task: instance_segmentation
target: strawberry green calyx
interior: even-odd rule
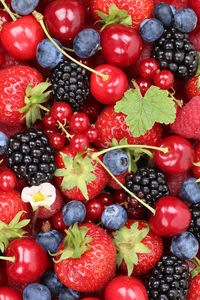
[[[197,276],[199,273],[200,275],[200,260],[196,257],[195,256],[193,260],[190,260],[192,261],[190,262],[196,266],[192,271],[191,273],[192,277],[193,278]]]
[[[61,257],[57,260],[53,259],[55,263],[58,263],[66,259],[71,258],[76,259],[81,258],[82,254],[83,254],[91,248],[92,237],[88,236],[86,236],[89,229],[85,226],[78,227],[77,223],[73,224],[75,225],[68,227],[70,228],[64,232],[66,232],[66,236],[64,239],[63,244],[65,249],[55,254],[50,254],[53,256],[59,256]]]
[[[138,264],[138,258],[137,254],[140,253],[151,253],[151,250],[141,242],[146,237],[149,232],[150,228],[149,228],[148,224],[147,227],[140,230],[138,230],[138,222],[137,222],[133,224],[132,224],[129,230],[126,226],[124,226],[118,230],[113,233],[114,238],[113,241],[115,245],[117,252],[117,264],[119,267],[124,259],[124,261],[127,267],[129,277],[132,273],[134,268],[134,266]]]
[[[25,106],[19,110],[20,113],[24,113],[23,119],[26,118],[26,123],[27,127],[29,127],[33,124],[34,124],[37,119],[42,120],[41,112],[40,109],[44,110],[49,111],[48,109],[41,105],[42,104],[48,101],[49,97],[50,97],[51,91],[46,91],[51,85],[48,81],[40,83],[39,84],[32,88],[32,84],[31,83],[27,86],[26,91],[25,100],[24,98]]]
[[[101,29],[101,31],[107,27],[108,26],[114,24],[121,24],[129,26],[133,25],[132,24],[132,19],[130,14],[129,16],[127,11],[123,9],[119,9],[115,4],[111,4],[109,8],[109,14],[104,13],[98,10],[96,10],[96,12],[99,16],[101,19],[102,20],[98,20],[97,23],[102,23],[104,24]]]
[[[0,249],[2,253],[3,253],[9,244],[9,241],[14,239],[23,237],[24,234],[26,234],[26,231],[22,229],[24,227],[28,225],[30,221],[29,219],[25,219],[21,221],[20,220],[20,219],[22,215],[25,211],[19,211],[9,224],[3,223],[5,222],[0,221]]]

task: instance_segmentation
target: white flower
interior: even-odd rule
[[[21,197],[23,202],[30,203],[33,209],[37,209],[40,206],[45,206],[50,207],[54,202],[56,198],[56,190],[54,186],[52,184],[48,183],[44,183],[38,186],[26,187],[22,190]]]

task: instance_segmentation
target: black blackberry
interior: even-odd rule
[[[53,70],[51,75],[52,89],[53,96],[56,101],[63,101],[68,103],[71,107],[73,111],[79,111],[83,106],[90,93],[90,83],[89,74],[86,70],[75,63],[71,61],[64,60],[59,63]]]
[[[155,42],[154,48],[152,53],[152,57],[156,59],[159,63],[161,69],[169,69],[173,73],[174,73],[176,77],[184,80],[194,76],[196,73],[198,65],[198,56],[196,52],[193,44],[189,41],[187,33],[183,33],[172,27],[170,29],[166,29],[160,39]]]
[[[199,240],[200,240],[200,201],[199,203],[191,205],[190,207],[191,217],[192,215],[191,223],[188,229],[186,230],[189,231],[194,234],[195,237]]]
[[[30,129],[24,132],[15,134],[15,135],[9,138],[8,146],[6,154],[6,163],[9,168],[11,168],[19,179],[25,179],[28,185],[38,185],[42,183],[51,181],[56,168],[55,163],[54,149],[50,146],[48,137],[44,134],[42,130]]]
[[[152,270],[150,276],[148,280],[147,287],[148,299],[151,300],[157,299],[158,300],[187,300],[188,289],[190,278],[189,266],[185,261],[181,260],[174,256],[163,256],[160,261],[157,262],[155,266]]]
[[[145,168],[139,168],[137,172],[134,174],[129,174],[126,176],[125,185],[128,189],[140,198],[145,200],[145,202],[152,206],[155,206],[156,201],[161,197],[169,195],[169,190],[168,186],[166,182],[165,176],[160,170],[153,168],[143,167]]]

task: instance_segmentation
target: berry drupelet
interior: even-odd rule
[[[200,239],[200,201],[199,203],[191,205],[190,207],[191,217],[192,215],[191,223],[188,229],[188,231],[190,231],[199,241]]]
[[[38,185],[42,183],[51,181],[56,168],[55,164],[54,149],[50,146],[48,137],[44,134],[42,130],[30,129],[22,133],[18,133],[13,136],[9,138],[8,147],[6,153],[6,163],[9,168],[11,168],[19,179],[25,179],[28,185]]]
[[[75,63],[70,61],[64,60],[59,63],[53,70],[51,76],[52,88],[53,96],[56,101],[63,101],[68,103],[71,107],[73,111],[80,111],[88,97],[90,92],[90,84],[89,73],[84,69]]]

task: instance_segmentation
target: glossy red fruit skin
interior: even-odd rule
[[[100,218],[104,210],[104,204],[97,198],[93,198],[95,199],[92,199],[86,202],[86,215],[87,219],[91,220],[95,220]]]
[[[52,2],[45,8],[44,15],[44,20],[50,34],[57,39],[65,42],[73,39],[76,35],[82,28],[84,24],[85,18],[85,8],[81,1],[73,0],[57,0]]]
[[[136,81],[136,82],[138,85],[140,89],[142,96],[144,96],[149,88],[152,86],[152,82],[150,80],[141,78],[138,78]]]
[[[7,23],[10,22],[12,22],[12,19],[9,14],[5,11],[1,9],[0,10],[0,18],[1,26],[2,26]]]
[[[97,199],[102,202],[104,206],[108,206],[113,204],[113,198],[111,194],[104,192],[100,194],[97,196]]]
[[[81,133],[85,131],[88,127],[90,122],[88,116],[84,113],[80,112],[80,113],[73,114],[70,120],[69,125],[71,130],[76,133]]]
[[[138,32],[131,27],[125,25],[119,24],[115,24],[109,26],[104,29],[101,35],[101,43],[103,54],[106,59],[108,63],[116,66],[120,68],[125,68],[137,62],[142,52],[142,47],[143,43],[141,38]]]
[[[0,173],[0,189],[2,189],[4,191],[11,191],[15,188],[17,181],[16,175],[11,171],[9,170],[5,171],[4,171]]]
[[[70,145],[73,150],[74,151],[79,152],[83,152],[87,150],[89,146],[89,142],[88,137],[84,134],[78,134],[73,136],[70,142]]]
[[[56,149],[62,149],[60,148],[64,147],[65,143],[65,136],[63,134],[59,133],[55,133],[51,135],[49,139],[50,142],[52,146]]]
[[[63,124],[69,121],[72,115],[72,110],[69,104],[68,104],[64,102],[58,102],[54,104],[51,109],[51,115],[56,121],[60,121]]]
[[[182,137],[178,136],[168,136],[159,142],[157,146],[163,148],[167,148],[170,150],[166,154],[160,151],[156,150],[154,152],[154,160],[157,166],[163,171],[170,174],[174,174],[183,173],[189,170],[192,166],[192,164],[194,160],[194,150],[192,146],[189,141],[188,141]]]
[[[6,287],[0,287],[0,300],[23,300],[22,296],[16,291],[10,288]]]
[[[88,127],[86,131],[85,132],[86,136],[87,135],[89,142],[89,143],[93,143],[97,141],[98,135],[97,131],[96,129],[92,127]]]
[[[172,88],[172,87],[174,83],[174,76],[172,72],[168,70],[163,70],[155,74],[154,78],[154,82],[156,86],[160,88],[160,89],[167,90],[171,88]]]
[[[155,59],[151,58],[147,58],[143,60],[142,60],[139,65],[138,68],[139,73],[142,78],[147,79],[153,79],[156,72],[157,71],[159,70],[159,65],[157,61]]]
[[[56,127],[57,123],[55,119],[53,118],[51,114],[48,114],[44,116],[43,121],[44,127],[48,129],[56,129],[57,127],[57,125]]]
[[[196,163],[200,161],[200,142],[198,142],[195,148],[195,157],[194,162]],[[200,178],[200,167],[193,165],[192,167],[192,171],[193,173],[196,178]]]
[[[95,70],[105,75],[108,75],[109,77],[108,79],[104,81],[102,77],[99,76],[94,73],[91,74],[90,81],[90,85],[91,92],[95,99],[101,103],[109,105],[109,104],[113,104],[115,103],[122,98],[124,94],[128,87],[128,80],[124,72],[120,69],[116,67],[111,65],[105,64],[106,65],[101,65],[95,68]]]
[[[92,97],[88,99],[85,103],[81,111],[87,114],[91,122],[95,122],[97,118],[101,112],[102,108],[100,103],[93,98]]]
[[[24,283],[33,282],[38,280],[43,274],[47,268],[48,260],[47,255],[44,249],[35,241],[31,239],[27,238],[21,238],[15,240],[10,243],[7,249],[6,254],[7,257],[14,257],[16,258],[14,263],[7,261],[6,264],[6,268],[8,276],[13,280],[17,282]]]
[[[30,60],[36,57],[36,52],[38,43],[42,41],[45,36],[43,31],[40,25],[32,15],[28,15],[22,17],[16,21],[5,24],[2,29],[0,35],[1,40],[2,44],[7,51],[19,59],[24,60]]]
[[[67,225],[64,223],[62,215],[62,210],[58,211],[51,219],[51,224],[53,228],[57,230],[62,231],[66,229],[67,229]]]
[[[137,279],[133,277],[123,276],[119,276],[115,278],[114,278],[107,286],[105,290],[105,300],[148,300],[148,298],[146,290],[143,284]]]
[[[168,196],[164,197],[162,197],[157,201],[156,206],[156,213],[155,215],[150,217],[149,223],[152,230],[157,234],[161,236],[164,236],[168,237],[177,235],[181,233],[186,230],[189,226],[191,221],[191,214],[189,209],[187,205],[182,201],[179,198]]]

